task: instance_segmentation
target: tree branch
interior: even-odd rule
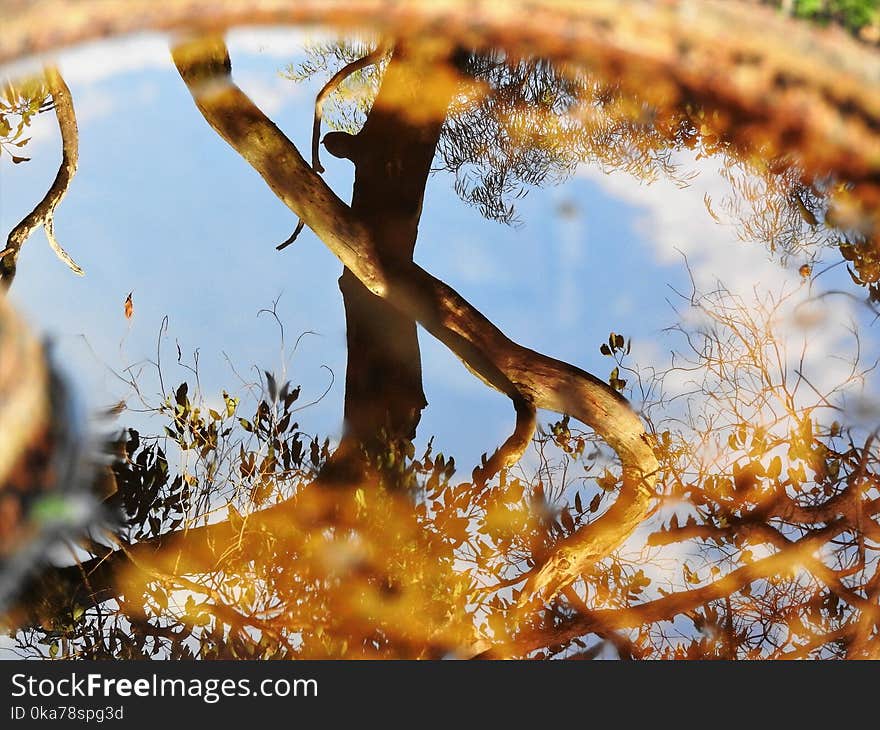
[[[396,262],[385,267],[376,255],[371,232],[305,162],[292,143],[231,80],[231,64],[223,40],[213,37],[186,41],[171,50],[175,62],[205,120],[262,176],[274,193],[303,220],[366,287],[414,319],[447,346],[486,383],[513,398],[562,414],[569,414],[592,428],[616,451],[623,465],[623,483],[616,502],[599,518],[560,542],[524,591],[524,599],[539,592],[551,596],[622,544],[649,512],[658,465],[642,423],[623,397],[601,380],[576,367],[541,354],[513,342],[459,294],[412,262]]]
[[[325,171],[320,162],[319,153],[321,125],[323,113],[323,105],[329,95],[335,91],[343,81],[356,72],[378,62],[387,53],[388,47],[381,43],[373,51],[358,59],[349,63],[335,73],[319,92],[316,97],[314,109],[314,118],[311,144],[312,154],[312,167],[316,172],[321,173]]]
[[[245,555],[269,535],[280,541],[294,538],[299,534],[322,530],[329,524],[338,525],[342,519],[336,510],[338,494],[305,486],[291,499],[247,516],[238,523],[229,520],[164,534],[134,544],[120,543],[115,547],[107,546],[102,554],[79,564],[49,568],[33,576],[21,589],[19,602],[6,614],[6,621],[14,627],[38,624],[58,614],[59,610],[88,609],[125,593],[132,577],[157,571],[178,576],[208,573],[221,567],[223,560],[233,555]]]
[[[765,579],[791,570],[807,559],[827,541],[847,528],[847,522],[841,521],[823,528],[771,555],[740,567],[717,580],[703,586],[670,594],[636,606],[591,611],[589,615],[580,615],[550,630],[538,631],[515,640],[508,645],[500,645],[487,648],[483,645],[475,645],[475,658],[504,658],[522,656],[550,645],[563,644],[584,635],[601,631],[628,629],[659,621],[670,620],[677,615],[684,614],[710,602],[732,595],[758,580]]]
[[[483,466],[474,470],[474,481],[483,485],[490,480],[503,469],[512,467],[519,462],[532,440],[536,427],[536,410],[533,404],[526,400],[521,398],[513,400],[516,416],[516,421],[514,430],[510,437],[498,448]]]
[[[76,117],[70,91],[56,67],[52,66],[44,69],[44,75],[53,100],[62,141],[62,158],[56,177],[43,198],[35,207],[8,235],[6,247],[0,254],[0,281],[7,290],[13,282],[21,248],[37,227],[43,225],[49,243],[55,253],[75,274],[81,276],[85,273],[56,240],[54,233],[54,210],[67,193],[78,164],[78,133]]]
[[[312,167],[316,172],[321,173],[325,171],[320,162],[320,135],[323,105],[326,99],[348,76],[365,67],[377,62],[388,49],[381,45],[372,52],[348,64],[338,71],[322,88],[316,96],[314,111],[314,118],[311,145],[312,145]],[[304,221],[300,220],[290,237],[276,247],[276,250],[282,250],[294,243],[304,228]]]

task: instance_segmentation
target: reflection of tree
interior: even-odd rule
[[[76,273],[82,275],[83,271],[60,245],[54,236],[54,214],[57,206],[67,193],[78,163],[78,133],[75,113],[69,89],[56,68],[50,67],[44,71],[45,89],[55,110],[62,141],[62,160],[54,180],[42,199],[9,234],[5,248],[0,253],[0,281],[6,289],[10,286],[14,278],[21,248],[36,228],[42,225],[50,245],[58,257]]]
[[[588,374],[520,347],[509,340],[457,294],[412,263],[425,182],[447,113],[467,64],[449,49],[412,43],[396,45],[361,131],[334,139],[328,150],[355,162],[355,188],[348,207],[327,188],[277,128],[229,81],[230,63],[220,42],[175,48],[174,59],[206,120],[266,178],[271,188],[347,265],[341,280],[349,337],[345,437],[334,454],[300,434],[291,413],[293,391],[266,378],[266,397],[240,426],[256,440],[246,448],[234,438],[238,404],[228,399],[226,413],[208,412],[181,388],[164,408],[172,441],[197,456],[199,471],[174,474],[157,444],[131,434],[116,472],[117,497],[130,523],[113,552],[93,545],[94,560],[44,576],[30,591],[45,601],[23,606],[28,621],[46,624],[22,639],[73,641],[69,651],[116,656],[166,651],[175,656],[395,656],[567,654],[596,655],[595,635],[623,656],[754,656],[819,652],[860,656],[876,652],[876,463],[872,436],[855,443],[855,432],[814,417],[830,393],[805,406],[792,397],[803,379],[787,380],[765,357],[778,344],[763,322],[751,321],[725,293],[693,304],[716,317],[716,329],[692,333],[694,367],[706,368],[718,381],[701,387],[715,398],[726,421],[710,411],[676,431],[654,421],[652,439],[614,391]],[[423,403],[415,320],[451,348],[480,378],[509,396],[518,415],[515,433],[467,482],[453,483],[450,461],[430,452],[415,460],[411,443]],[[536,439],[544,454],[561,448],[557,465],[545,458],[535,478],[516,478],[513,467],[533,432],[536,406],[573,416],[594,428],[597,436],[577,432],[566,417]],[[685,542],[701,562],[678,563],[675,574],[652,575],[626,552],[638,524],[654,526],[647,548]],[[553,123],[554,110],[536,103],[535,124],[512,120],[504,130],[486,122],[502,142],[485,169],[504,163],[511,130]],[[692,120],[685,114],[655,149],[666,150],[668,138],[694,139]],[[611,445],[623,462],[622,476],[600,464],[602,444]],[[708,442],[727,444],[727,460],[706,461],[700,448]],[[656,479],[654,453],[660,458],[661,503],[639,488]],[[209,506],[229,502],[227,520],[204,525]],[[538,155],[554,134],[542,132],[521,147]],[[597,486],[587,492],[572,467],[588,466]],[[683,640],[670,639],[668,623],[690,620]],[[661,511],[677,502],[694,508],[686,517]],[[107,612],[108,600],[117,599],[121,610]],[[627,130],[621,140],[643,139]]]
[[[445,344],[485,382],[509,396],[521,414],[539,407],[571,414],[594,428],[622,458],[625,479],[616,507],[589,529],[562,543],[537,574],[536,589],[549,586],[552,592],[616,547],[642,519],[649,504],[655,462],[641,423],[614,389],[585,372],[516,345],[455,292],[403,256],[413,244],[421,207],[422,191],[433,154],[432,134],[437,135],[443,119],[442,93],[455,91],[450,69],[438,72],[435,48],[403,50],[400,67],[390,65],[382,84],[392,84],[393,107],[377,106],[383,114],[391,111],[402,124],[395,137],[385,137],[380,146],[356,148],[356,188],[360,177],[382,176],[383,185],[372,184],[365,192],[374,204],[360,215],[343,205],[304,162],[293,146],[231,82],[219,92],[217,79],[228,78],[229,62],[223,45],[189,45],[175,50],[175,59],[203,114],[217,131],[261,173],[279,197],[292,208],[369,290],[421,324]],[[406,103],[406,94],[416,90],[432,103],[413,108]],[[392,242],[396,244],[392,256],[384,250]],[[372,119],[367,120],[363,134],[368,132]]]

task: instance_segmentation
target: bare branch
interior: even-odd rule
[[[0,253],[0,281],[7,290],[14,279],[20,249],[38,226],[43,225],[49,243],[55,253],[75,274],[82,276],[84,271],[59,244],[54,234],[54,210],[67,193],[78,164],[78,132],[75,112],[70,92],[57,68],[53,66],[44,70],[45,78],[52,97],[62,140],[62,160],[54,181],[43,198],[27,216],[9,233],[5,250]]]
[[[302,231],[305,225],[304,220],[299,220],[297,225],[294,231],[289,238],[277,246],[276,245],[276,250],[280,251],[284,249],[293,243],[298,237]]]
[[[495,476],[503,469],[510,468],[519,462],[532,440],[536,427],[536,410],[533,404],[523,399],[513,399],[516,416],[516,422],[514,431],[511,435],[493,454],[482,467],[475,468],[475,481],[484,484]]]
[[[379,62],[388,51],[388,47],[383,44],[379,44],[376,49],[362,57],[351,62],[335,73],[319,92],[316,97],[314,111],[314,118],[311,145],[312,153],[312,168],[319,173],[323,173],[324,169],[320,162],[319,155],[321,125],[323,113],[323,105],[327,98],[351,75],[362,69]]]

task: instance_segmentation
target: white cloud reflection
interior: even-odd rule
[[[706,194],[716,200],[730,194],[730,185],[719,172],[719,161],[713,158],[697,160],[691,152],[677,156],[682,168],[698,172],[685,188],[666,178],[647,185],[626,173],[614,172],[607,174],[594,167],[582,167],[578,174],[596,185],[606,193],[631,206],[633,211],[632,229],[638,234],[634,245],[642,245],[657,264],[688,266],[698,292],[706,293],[722,285],[759,319],[758,303],[790,293],[775,329],[788,366],[792,369],[803,369],[815,387],[824,392],[846,380],[850,371],[846,358],[829,357],[835,354],[855,354],[852,328],[862,314],[853,300],[846,297],[828,297],[816,303],[817,289],[812,291],[799,274],[797,265],[781,266],[760,242],[743,242],[732,226],[718,224],[707,212],[704,201]],[[667,385],[673,392],[687,390],[688,375],[671,373]],[[698,312],[682,307],[685,324],[697,325]],[[804,361],[800,363],[805,341],[807,345]]]

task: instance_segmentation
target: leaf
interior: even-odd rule
[[[575,524],[573,519],[568,509],[563,509],[560,514],[561,523],[569,532],[573,532],[575,528]]]
[[[166,592],[160,587],[151,592],[152,597],[156,602],[159,609],[163,611],[167,610],[168,606],[168,597]]]
[[[178,388],[176,391],[175,396],[176,403],[181,406],[185,408],[187,402],[188,388],[188,383],[184,381]]]
[[[818,220],[812,211],[808,209],[801,197],[796,193],[792,193],[793,202],[794,202],[803,220],[809,225],[813,227],[818,226]]]
[[[266,376],[268,394],[271,401],[275,401],[278,395],[278,391],[276,381],[273,375],[268,371],[264,371]]]
[[[233,416],[239,403],[239,399],[234,397],[230,397],[226,391],[223,391],[223,396],[226,407],[226,416],[229,417]]]
[[[133,300],[132,298],[133,292],[129,292],[129,293],[124,303],[124,315],[127,320],[131,320],[133,313]]]
[[[298,385],[294,390],[290,391],[284,398],[284,404],[285,408],[289,408],[298,398],[301,390]]]
[[[539,480],[538,484],[535,487],[533,493],[535,500],[543,501],[545,497],[544,488],[543,482]]]

